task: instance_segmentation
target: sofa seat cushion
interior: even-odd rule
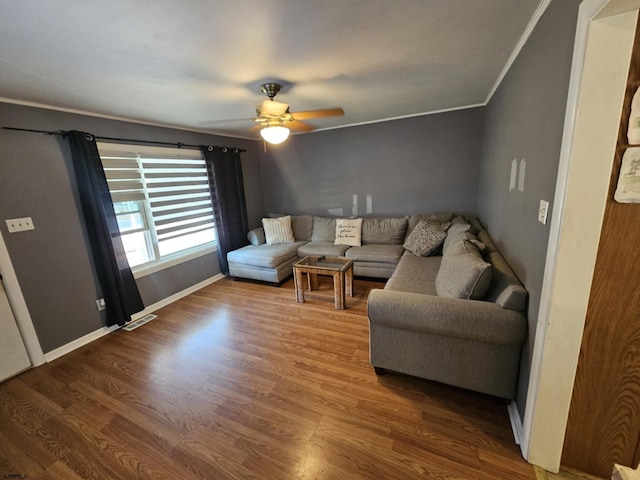
[[[353,247],[347,250],[345,254],[346,258],[351,258],[359,262],[370,262],[394,264],[398,263],[404,251],[402,245],[369,244],[368,244],[357,247]]]
[[[388,281],[384,288],[386,290],[432,295],[437,295],[435,285],[435,280],[440,267],[442,256],[417,257],[410,252],[406,251],[401,258],[399,263],[394,273]]]
[[[256,245],[249,245],[236,250],[232,251],[227,254],[227,260],[231,263],[239,263],[256,267],[267,268],[273,268],[296,256],[298,248],[307,242],[295,242],[289,244],[267,245],[268,244]]]
[[[335,245],[333,241],[314,241],[298,246],[297,253],[298,257],[303,257],[309,255],[340,256],[344,256],[345,253],[350,247],[346,245]]]

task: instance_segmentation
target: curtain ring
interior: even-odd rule
[[[229,151],[228,150],[227,147],[223,147],[222,151],[225,152]]]
[[[90,134],[86,134],[86,140],[90,142],[93,141],[93,136]]]
[[[208,146],[208,151],[210,151],[210,152],[214,150],[214,147],[212,146]]]
[[[240,151],[236,148],[234,148],[234,153],[238,153]]]

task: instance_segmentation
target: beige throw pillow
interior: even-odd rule
[[[336,219],[335,241],[333,242],[336,245],[361,246],[361,239],[363,218],[357,218],[355,219]]]
[[[263,218],[262,221],[267,245],[276,245],[281,244],[294,243],[295,241],[291,225],[291,216],[287,214],[287,216],[275,218]]]
[[[421,219],[417,224],[403,245],[405,249],[417,256],[429,256],[437,250],[444,241],[447,236],[447,230],[449,227],[449,223],[440,223],[425,219]]]

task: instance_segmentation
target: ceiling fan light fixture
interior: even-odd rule
[[[262,129],[260,133],[264,140],[272,144],[279,144],[285,141],[289,137],[290,131],[287,127],[277,125],[275,126],[268,126]]]

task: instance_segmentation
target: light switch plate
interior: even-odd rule
[[[22,217],[24,218],[9,219],[5,220],[6,222],[9,233],[12,233],[29,230],[34,230],[35,228],[31,217]]]
[[[544,225],[546,225],[548,213],[549,206],[549,202],[548,202],[544,200],[540,200],[540,203],[538,213],[538,221]]]

